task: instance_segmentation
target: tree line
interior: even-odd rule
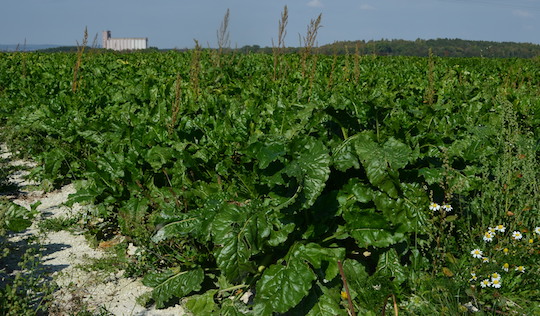
[[[357,54],[364,55],[371,54],[385,56],[428,56],[430,50],[434,56],[449,57],[483,57],[506,58],[532,58],[540,55],[540,45],[529,43],[478,41],[458,39],[445,39],[434,39],[426,40],[418,39],[413,41],[396,39],[389,40],[387,39],[377,40],[339,41],[318,47],[316,51],[322,54],[330,55]],[[259,52],[272,53],[272,47],[262,47],[255,45],[251,46],[245,46],[239,49],[241,52]],[[302,49],[298,47],[290,47],[285,49],[285,52],[296,52]]]
[[[328,55],[340,55],[351,54],[368,55],[391,56],[416,56],[423,57],[428,56],[430,51],[434,56],[447,57],[479,57],[502,58],[532,58],[540,55],[540,45],[529,43],[478,41],[458,39],[445,39],[432,39],[428,40],[418,39],[413,41],[396,39],[391,40],[387,39],[377,40],[337,41],[333,43],[314,48],[311,52]],[[273,53],[273,47],[262,47],[258,45],[247,45],[239,48],[222,48],[222,52],[257,53]],[[77,46],[64,46],[39,50],[43,52],[77,52]],[[302,51],[304,47],[286,47],[281,50],[282,53],[296,53]],[[165,51],[171,49],[160,49],[152,47],[144,51],[154,52],[157,51]],[[103,49],[95,48],[93,50],[101,51]],[[187,48],[179,51],[188,50]]]

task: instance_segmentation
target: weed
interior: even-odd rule
[[[328,81],[327,88],[330,89],[333,87],[334,83],[334,79],[337,62],[338,58],[337,57],[337,53],[335,48],[334,47],[333,58],[333,59],[329,76]]]
[[[307,32],[305,37],[303,37],[303,45],[304,47],[301,54],[302,74],[303,77],[306,77],[308,70],[311,74],[310,78],[312,78],[314,73],[313,72],[313,67],[308,66],[308,60],[309,56],[311,56],[313,48],[315,45],[318,32],[321,27],[322,13],[314,20],[311,20],[307,28]]]
[[[424,99],[424,103],[428,103],[427,104],[432,106],[435,101],[435,63],[433,53],[430,47],[428,54],[428,69],[427,74],[428,82],[425,93]]]
[[[82,59],[88,40],[88,32],[86,27],[85,29],[82,44],[82,45],[77,44],[77,59],[73,69],[73,73],[72,92],[76,92],[78,88],[80,85],[80,74],[79,74],[82,63]]]
[[[80,218],[76,216],[69,217],[61,217],[49,218],[42,220],[38,224],[41,233],[50,232],[56,232],[64,230],[72,230],[79,224]]]
[[[499,125],[493,141],[495,146],[498,150],[496,154],[498,158],[492,162],[486,161],[482,174],[483,185],[480,194],[468,204],[468,210],[471,216],[475,216],[480,227],[492,226],[495,219],[507,225],[516,225],[520,228],[530,227],[538,224],[537,218],[540,207],[540,183],[538,170],[537,150],[535,146],[535,136],[519,125],[513,104],[503,97],[498,97],[497,101],[498,107],[498,119]]]
[[[346,44],[344,48],[345,52],[344,63],[343,69],[345,73],[345,77],[344,75],[346,81],[350,81],[351,77],[350,60],[350,54],[349,49],[347,45]]]
[[[195,47],[192,51],[191,59],[190,76],[190,81],[195,101],[197,101],[199,96],[200,90],[199,84],[200,78],[201,67],[200,63],[201,53],[201,47],[196,39],[195,41]]]
[[[514,310],[519,306],[529,306],[528,300],[538,298],[539,294],[536,288],[530,288],[534,280],[539,278],[538,263],[540,224],[538,217],[540,195],[537,153],[535,149],[533,134],[525,132],[525,127],[519,125],[514,105],[502,94],[496,100],[500,125],[499,134],[494,140],[499,149],[498,156],[494,163],[487,163],[484,170],[482,191],[466,206],[471,215],[468,225],[471,230],[463,239],[468,241],[470,256],[467,252],[469,265],[464,274],[470,277],[471,287],[469,294],[479,301],[478,307],[495,312],[509,309]],[[493,279],[490,275],[496,273],[502,275],[502,279]]]
[[[181,92],[182,94],[181,85],[181,75],[177,73],[177,77],[175,81],[175,97],[171,110],[171,122],[169,123],[168,130],[169,135],[171,135],[175,127],[177,121],[177,117],[180,110]]]
[[[5,315],[34,315],[47,311],[52,301],[52,295],[55,290],[55,286],[46,278],[44,273],[39,267],[40,257],[39,248],[39,244],[34,243],[24,252],[18,263],[19,270],[14,272],[15,276],[11,278],[7,276],[2,276],[2,283],[4,283],[0,288],[0,314]],[[9,272],[3,270],[2,274]],[[5,258],[0,258],[2,262]],[[4,248],[6,250],[9,246]]]
[[[223,49],[229,46],[230,45],[229,32],[228,28],[229,24],[230,11],[228,8],[218,31],[217,31],[218,53],[220,58],[223,53]],[[220,59],[218,59],[218,68],[220,65]]]
[[[361,59],[360,52],[360,45],[358,42],[355,46],[354,65],[354,77],[355,81],[358,85],[359,82],[360,76],[360,57]]]
[[[273,77],[275,81],[277,78],[285,75],[283,67],[285,67],[281,61],[280,57],[282,54],[285,47],[285,43],[284,41],[286,34],[286,29],[288,22],[288,10],[287,6],[285,6],[282,13],[278,26],[278,41],[276,47],[272,39],[273,48],[272,46],[273,57],[274,71],[273,69],[274,74]]]

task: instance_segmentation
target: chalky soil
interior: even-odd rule
[[[122,270],[116,273],[97,271],[88,271],[82,267],[89,262],[89,258],[101,258],[112,255],[102,250],[91,248],[83,235],[66,231],[40,233],[38,227],[39,222],[49,218],[68,218],[76,216],[78,212],[83,212],[84,208],[77,204],[70,208],[63,204],[68,200],[68,195],[76,192],[72,184],[52,192],[34,191],[27,189],[35,184],[24,179],[29,171],[19,170],[9,176],[9,182],[19,189],[14,192],[5,193],[13,202],[29,209],[31,205],[37,202],[41,202],[37,209],[40,213],[32,225],[26,231],[8,235],[8,242],[20,245],[26,244],[30,238],[37,236],[41,249],[41,258],[38,270],[44,271],[47,276],[58,285],[58,289],[54,294],[54,301],[50,311],[50,315],[70,315],[85,310],[103,314],[122,315],[183,315],[187,314],[180,305],[157,311],[154,307],[146,308],[136,303],[137,297],[152,290],[142,284],[139,279],[127,278]],[[28,169],[34,166],[31,162],[16,160],[11,160],[11,155],[6,147],[1,143],[0,148],[0,158],[9,160],[10,165],[23,167]],[[17,265],[20,254],[16,252],[6,259],[7,264],[6,271],[17,273]]]

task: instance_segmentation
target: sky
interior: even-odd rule
[[[148,37],[148,46],[162,48],[193,48],[196,39],[202,47],[217,47],[217,34],[227,9],[230,10],[228,30],[231,48],[247,45],[272,46],[272,41],[277,42],[278,34],[278,24],[283,8],[287,6],[289,15],[285,46],[300,46],[300,38],[305,37],[309,23],[322,13],[322,20],[316,41],[318,46],[339,41],[394,39],[414,40],[418,39],[455,38],[471,40],[523,42],[540,44],[540,0],[293,0],[92,0],[0,0],[0,44],[41,44],[74,45],[82,42],[84,28],[88,29],[90,46],[97,35],[97,44],[101,45],[101,32],[109,29],[114,37]]]

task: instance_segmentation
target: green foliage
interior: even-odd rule
[[[0,105],[6,140],[40,162],[33,176],[57,186],[75,180],[78,190],[69,201],[93,203],[92,216],[100,220],[88,220],[86,228],[104,240],[113,233],[123,233],[141,250],[133,259],[134,275],[146,270],[145,283],[155,288],[151,296],[159,307],[189,295],[188,308],[197,313],[224,315],[288,313],[295,314],[346,314],[346,304],[341,298],[343,287],[337,263],[342,260],[356,310],[366,315],[379,313],[387,296],[393,293],[401,304],[414,306],[414,299],[442,301],[424,288],[435,280],[452,284],[452,289],[460,289],[468,283],[457,277],[460,259],[470,251],[471,235],[493,215],[498,220],[513,212],[512,222],[534,228],[537,224],[538,178],[538,64],[532,60],[386,58],[351,56],[310,58],[311,74],[303,77],[300,56],[282,54],[280,63],[287,71],[274,78],[272,55],[219,55],[219,66],[214,52],[199,49],[189,52],[119,54],[111,52],[86,56],[81,66],[77,92],[71,92],[73,54],[29,54],[24,57],[26,76],[22,76],[22,54],[3,54],[0,63]],[[428,208],[430,202],[454,205],[452,213],[433,213]],[[455,304],[465,304],[468,297],[458,295]]]
[[[181,297],[185,296],[193,291],[198,291],[201,287],[204,276],[204,272],[200,269],[188,271],[177,271],[177,269],[171,269],[160,273],[150,273],[145,276],[143,280],[143,284],[154,288],[152,293],[152,297],[156,303],[156,307],[160,308],[164,307],[165,303],[174,297]]]
[[[258,295],[256,304],[265,305],[261,310],[268,311],[276,311],[282,313],[297,305],[308,293],[316,276],[307,264],[299,260],[292,260],[289,262],[280,262],[269,267],[264,273],[258,283],[257,290]]]
[[[20,271],[13,277],[3,276],[3,283],[0,289],[0,313],[3,315],[34,315],[47,312],[52,302],[52,296],[55,290],[55,286],[48,281],[44,276],[44,272],[39,267],[40,254],[38,253],[39,245],[33,244],[26,250],[19,259],[18,264]],[[1,274],[7,273],[3,268]],[[0,260],[4,259],[2,254]]]
[[[214,301],[214,297],[218,290],[210,290],[205,293],[201,295],[195,295],[191,296],[189,300],[186,304],[186,307],[195,315],[218,315],[217,313],[218,307]]]
[[[48,218],[43,220],[38,223],[38,227],[39,227],[41,231],[52,231],[57,232],[59,231],[72,229],[73,227],[77,225],[80,219],[74,216],[72,217],[62,217]]]
[[[229,280],[233,280],[238,279],[243,272],[255,269],[250,261],[251,257],[259,252],[262,246],[262,240],[270,235],[270,228],[263,213],[252,210],[254,208],[246,207],[239,207],[233,204],[228,204],[223,206],[215,216],[211,226],[212,241],[217,247],[214,252],[214,256],[218,267]]]
[[[32,219],[35,215],[35,212],[27,209],[10,201],[4,199],[0,199],[0,230],[4,231],[7,230],[17,232],[22,231],[29,227],[32,223]]]

